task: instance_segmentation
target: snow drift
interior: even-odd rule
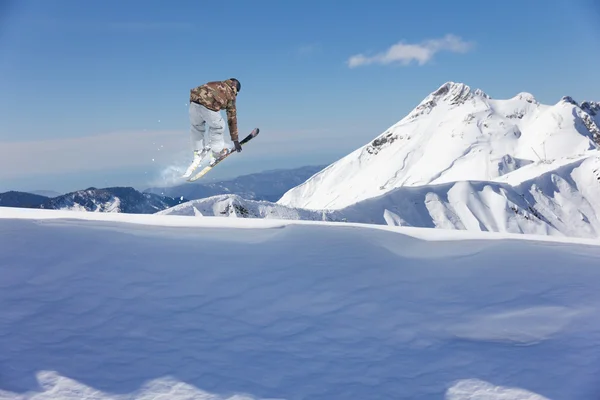
[[[0,208],[0,399],[142,399],[162,397],[172,399],[415,399],[598,399],[600,321],[596,317],[600,300],[600,247],[587,240],[318,222],[219,218],[185,218],[173,216]]]
[[[428,96],[408,115],[373,140],[344,157],[289,191],[277,202],[282,205],[310,209],[341,209],[360,201],[387,193],[399,187],[427,185],[463,181],[490,181],[537,161],[549,161],[578,155],[597,148],[600,143],[600,120],[597,103],[585,102],[579,105],[571,98],[566,96],[553,105],[541,105],[531,94],[523,92],[508,100],[495,100],[479,89],[474,90],[462,83],[447,82]]]

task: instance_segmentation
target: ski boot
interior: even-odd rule
[[[187,178],[191,176],[195,169],[199,167],[203,160],[209,152],[210,148],[204,148],[200,151],[196,150],[194,152],[194,158],[191,164],[188,168],[186,172],[184,173],[183,178]]]
[[[212,151],[209,165],[213,165],[216,162],[226,156],[232,150],[226,147],[219,152]]]

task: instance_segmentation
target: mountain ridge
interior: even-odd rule
[[[30,208],[34,208],[42,204],[50,198],[43,195],[35,194],[30,192],[10,191],[0,193],[0,206],[7,207],[15,207]]]
[[[98,189],[94,187],[71,192],[51,198],[25,192],[11,191],[0,194],[0,206],[22,208],[33,208],[59,210],[75,210],[97,212],[118,212],[152,214],[184,202],[188,199],[142,193],[132,187],[117,186]]]
[[[118,186],[99,189],[94,187],[65,194],[45,201],[39,208],[45,209],[74,210],[82,210],[96,212],[113,212],[132,213],[151,214],[174,206],[188,200],[181,198],[177,199],[148,193],[143,193],[131,187],[123,186]]]
[[[227,180],[221,180],[210,183],[184,184],[176,186],[163,188],[157,187],[141,191],[128,186],[120,186],[100,188],[91,187],[53,196],[38,195],[31,192],[11,191],[0,193],[0,206],[55,209],[63,209],[82,210],[100,212],[120,212],[124,209],[136,213],[151,213],[177,205],[184,201],[213,196],[220,194],[238,194],[247,199],[276,201],[288,189],[300,183],[324,167],[319,165],[307,165],[302,167],[283,169],[274,169],[251,174],[243,175]],[[135,206],[135,201],[146,205]],[[124,200],[119,197],[127,197],[131,200]]]
[[[469,180],[417,186],[400,187],[379,196],[364,200],[341,209],[329,210],[302,209],[265,201],[248,200],[236,195],[221,195],[187,202],[156,213],[162,215],[174,215],[204,217],[209,216],[241,218],[281,219],[341,222],[443,229],[481,231],[589,238],[600,238],[600,202],[595,200],[600,198],[600,154],[591,152],[582,156],[562,159],[552,163],[538,162],[526,167],[535,171],[515,171],[495,181],[483,181]]]
[[[480,89],[472,89],[464,83],[447,82],[427,96],[407,115],[370,141],[331,164],[301,184],[285,193],[278,204],[309,209],[339,209],[402,186],[414,186],[466,180],[491,180],[536,161],[556,159],[598,149],[600,142],[600,121],[597,102],[583,102],[583,108],[569,96],[565,96],[553,105],[540,104],[529,92],[521,92],[507,100],[496,100]]]

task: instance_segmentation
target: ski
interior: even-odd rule
[[[186,180],[190,182],[195,181],[199,179],[211,170],[218,164],[230,155],[235,152],[235,149],[230,149],[227,153],[216,159],[200,171],[191,177]],[[240,145],[244,145],[252,139],[257,136],[259,132],[259,128],[255,128],[252,132],[245,137],[241,142],[240,140]]]

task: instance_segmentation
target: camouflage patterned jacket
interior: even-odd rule
[[[190,90],[190,102],[198,103],[213,111],[219,111],[225,108],[227,115],[227,120],[232,141],[238,140],[237,118],[236,101],[237,92],[234,82],[228,79],[223,81],[213,81],[197,87]]]

